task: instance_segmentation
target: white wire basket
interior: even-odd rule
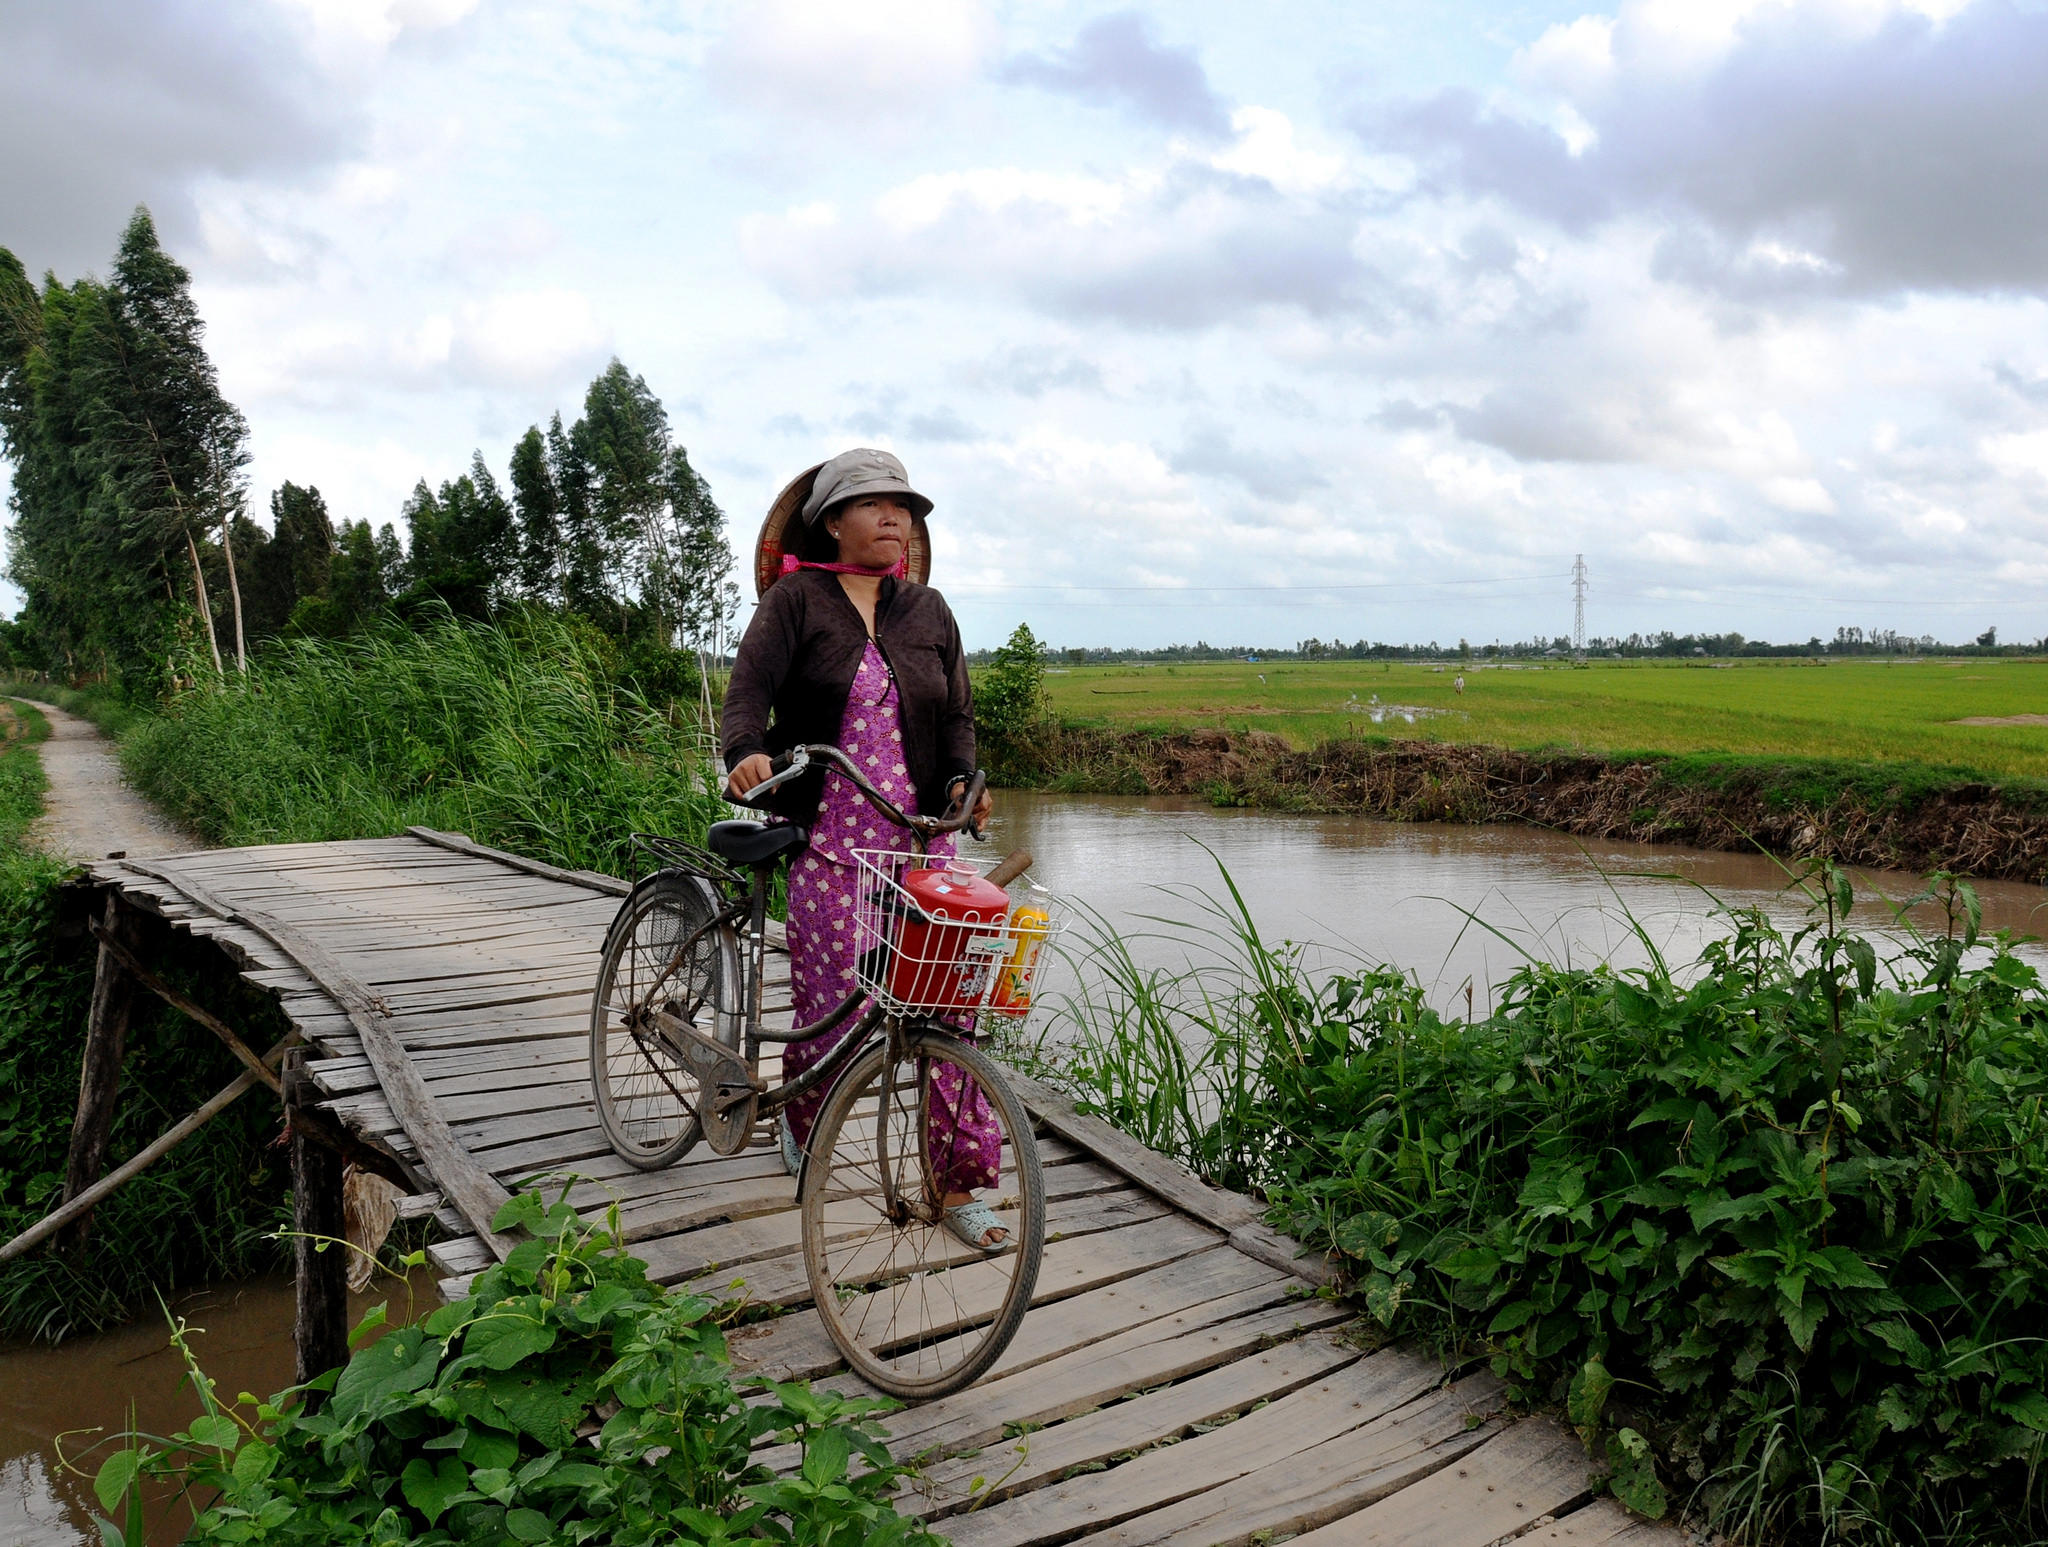
[[[1067,929],[1071,917],[1064,898],[1020,880],[1004,891],[980,880],[999,861],[935,855],[925,859],[899,851],[856,849],[856,976],[861,987],[892,1011],[992,1016],[1015,1028],[1029,1017],[1048,956],[1045,946]]]

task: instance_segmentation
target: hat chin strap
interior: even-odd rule
[[[819,570],[837,574],[849,574],[873,578],[907,578],[908,547],[892,567],[871,567],[835,562],[820,562],[803,560],[792,554],[785,554],[781,562],[780,575],[786,576],[802,569]]]

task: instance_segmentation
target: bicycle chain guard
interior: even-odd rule
[[[700,1092],[696,1113],[705,1139],[714,1153],[727,1157],[745,1148],[751,1132],[758,1095],[745,1063],[728,1047],[699,1033],[677,1017],[657,1009],[647,1012],[656,1027],[675,1050],[698,1083]]]

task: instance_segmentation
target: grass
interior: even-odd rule
[[[1463,696],[1453,690],[1458,668],[1352,661],[1080,667],[1048,673],[1045,681],[1050,710],[1067,723],[1122,729],[1177,729],[1204,726],[1273,732],[1304,748],[1322,739],[1377,734],[1523,748],[1558,747],[1600,752],[1714,752],[1955,765],[2001,775],[2048,777],[2048,726],[1965,726],[1956,720],[2048,712],[2048,662],[1990,658],[1904,662],[1762,660],[1707,663],[1593,662],[1584,669],[1467,669]],[[1390,714],[1375,725],[1368,713],[1374,693],[1384,703],[1440,711],[1409,724]]]
[[[1183,895],[1184,922],[1160,921],[1202,966],[1146,970],[1105,930],[1085,946],[1100,976],[1070,1001],[1024,1060],[1121,1128],[1225,1185],[1264,1192],[1277,1224],[1342,1260],[1367,1311],[1389,1331],[1493,1368],[1523,1405],[1556,1406],[1611,1467],[1613,1492],[1652,1516],[1684,1512],[1745,1543],[2030,1544],[2048,1540],[2048,1342],[2039,1335],[2048,1278],[2048,995],[2034,969],[1978,933],[1969,888],[1937,877],[1931,891],[1952,925],[1888,961],[1840,926],[1852,900],[1843,874],[1823,865],[1806,875],[1812,924],[1787,938],[1757,912],[1736,912],[1696,962],[1622,972],[1530,962],[1490,996],[1500,1008],[1479,1018],[1440,1017],[1403,973],[1382,967],[1311,975],[1299,948],[1265,940],[1226,872],[1223,898]]]
[[[338,641],[306,640],[273,649],[242,679],[182,697],[130,726],[121,739],[122,761],[135,785],[209,839],[228,846],[392,835],[414,824],[465,833],[480,841],[570,866],[624,874],[631,865],[627,836],[636,829],[693,838],[725,813],[711,785],[699,728],[686,707],[659,711],[617,680],[602,644],[555,619],[535,615],[511,630],[447,619],[418,632],[396,630]]]

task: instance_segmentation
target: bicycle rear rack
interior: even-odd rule
[[[656,834],[634,833],[628,837],[632,850],[644,851],[654,857],[657,868],[685,868],[711,877],[723,883],[744,889],[749,882],[718,857],[702,847],[680,840]]]

